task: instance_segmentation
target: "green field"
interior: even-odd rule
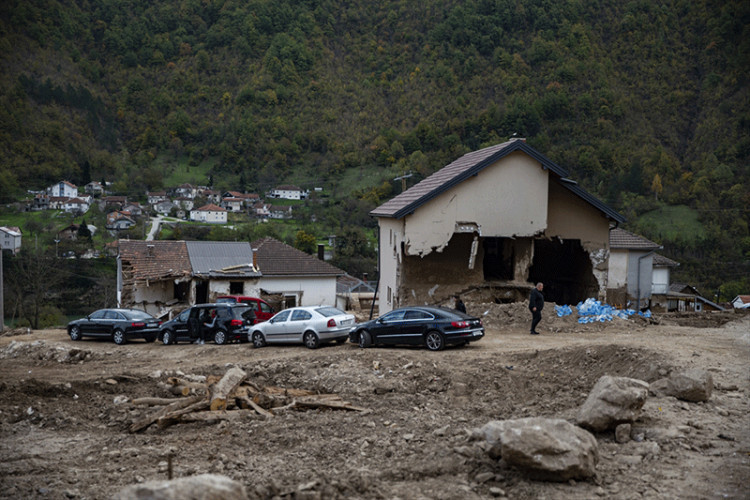
[[[700,221],[698,211],[683,205],[677,206],[666,206],[648,212],[639,217],[635,224],[638,231],[650,238],[660,240],[669,240],[674,241],[678,239],[690,241],[696,241],[705,237],[705,229]]]

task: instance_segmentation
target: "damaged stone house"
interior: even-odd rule
[[[150,241],[120,240],[117,261],[117,298],[119,307],[135,307],[146,311],[158,317],[168,313],[170,309],[198,303],[213,302],[217,296],[228,294],[258,296],[260,291],[258,286],[261,275],[254,260],[254,255],[249,242],[164,241]]]
[[[501,302],[526,300],[533,282],[545,282],[545,300],[562,304],[574,304],[589,297],[606,300],[609,256],[609,230],[625,221],[624,217],[584,190],[568,177],[568,172],[531,147],[522,138],[509,141],[466,154],[370,212],[378,220],[380,285],[378,291],[380,314],[408,304],[442,304],[456,293],[482,294],[480,299]]]

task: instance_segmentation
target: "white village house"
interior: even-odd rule
[[[227,210],[214,204],[208,204],[196,209],[190,211],[190,220],[201,222],[221,224],[226,224],[228,219],[227,216]]]

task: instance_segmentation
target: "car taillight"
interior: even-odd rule
[[[453,321],[455,322],[451,322],[451,326],[455,327],[456,328],[463,328],[469,326],[469,322],[465,321]]]
[[[143,322],[132,322],[131,325],[131,327],[138,328],[145,327],[146,324]]]
[[[327,327],[335,327],[336,325],[336,323],[334,319],[329,319],[327,323]]]
[[[233,319],[230,321],[230,325],[233,326],[242,326],[243,324],[243,320]]]

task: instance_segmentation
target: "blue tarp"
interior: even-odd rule
[[[576,309],[579,317],[578,322],[585,323],[611,321],[615,318],[627,319],[637,312],[630,309],[619,310],[607,304],[603,304],[599,301],[592,298],[589,298],[584,301],[577,304]],[[572,306],[566,305],[555,306],[555,310],[558,317],[568,316],[573,314]],[[648,311],[636,313],[643,317],[650,318],[652,312]]]

